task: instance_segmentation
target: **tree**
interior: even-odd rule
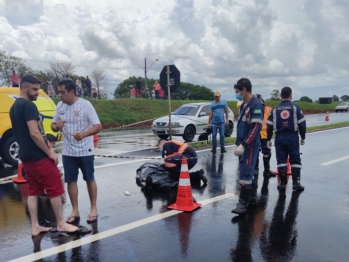
[[[130,96],[130,87],[131,85],[134,86],[138,78],[135,76],[133,76],[126,79],[118,85],[114,92],[114,97],[117,98],[129,98]],[[148,77],[147,81],[148,87],[149,85],[149,90],[152,90],[152,86],[154,85],[155,81],[154,79],[149,79]]]
[[[75,68],[73,64],[69,61],[58,61],[56,62],[50,63],[50,68],[53,74],[59,78],[60,79],[62,79],[67,75],[71,76],[70,75],[74,74]]]
[[[276,101],[280,101],[281,100],[280,97],[280,91],[276,89],[275,89],[271,92],[271,96],[270,100]]]
[[[173,99],[182,100],[212,100],[214,96],[214,94],[212,90],[204,86],[200,85],[195,85],[190,83],[184,82],[180,82],[180,84],[175,93],[171,94],[171,98]]]
[[[349,96],[348,95],[344,95],[339,98],[343,101],[345,101],[349,100]]]
[[[95,83],[97,87],[97,94],[99,100],[101,98],[100,93],[100,86],[101,88],[104,84],[105,86],[105,70],[102,68],[94,68],[93,70],[92,68],[91,77],[92,79]]]
[[[0,86],[1,86],[5,85],[10,86],[11,83],[10,76],[14,69],[19,76],[26,74],[30,71],[30,68],[26,67],[24,63],[23,59],[13,56],[7,56],[5,52],[0,50]]]
[[[175,93],[171,93],[171,99],[184,100],[212,100],[214,95],[212,90],[204,86],[191,84],[192,83],[181,82]],[[130,86],[135,84],[138,77],[132,76],[120,83],[115,90],[114,95],[115,98],[123,98],[130,97]],[[147,83],[151,91],[156,79],[147,79]],[[166,95],[167,91],[166,87],[163,87]]]
[[[335,95],[333,95],[332,98],[333,101],[339,101],[339,97]]]
[[[311,99],[307,96],[302,96],[304,97],[301,97],[299,101],[313,103],[313,100]]]

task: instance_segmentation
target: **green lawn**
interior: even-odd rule
[[[96,110],[103,125],[114,124],[118,125],[129,124],[145,120],[157,118],[161,116],[168,115],[168,104],[167,100],[132,99],[128,98],[120,98],[116,99],[102,100],[90,99]],[[335,102],[330,105],[321,105],[313,103],[301,102],[296,102],[302,109],[306,113],[319,113],[329,111],[333,111],[335,107],[339,102]],[[171,111],[175,111],[180,106],[187,103],[210,102],[210,101],[173,100],[171,102],[172,107]],[[227,101],[228,105],[233,111],[236,116],[237,114],[236,101]],[[267,101],[266,104],[273,107],[277,105],[280,102],[274,101]],[[61,100],[59,99],[52,99],[57,103]]]

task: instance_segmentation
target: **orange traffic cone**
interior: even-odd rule
[[[170,209],[174,209],[182,211],[192,211],[200,207],[202,205],[199,203],[194,203],[192,193],[188,168],[187,158],[182,158],[180,177],[178,188],[176,203],[173,204],[169,206]]]
[[[97,134],[94,134],[93,137],[93,141],[98,141],[98,137]]]
[[[287,162],[287,175],[291,175],[292,173],[289,159],[288,157]]]
[[[325,121],[329,121],[329,113],[328,110],[325,117]]]
[[[12,178],[13,182],[18,183],[25,183],[28,181],[26,180],[25,180],[22,174],[22,171],[23,165],[19,157],[18,160],[18,173],[17,178]]]

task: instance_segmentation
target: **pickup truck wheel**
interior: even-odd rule
[[[1,155],[4,162],[8,164],[13,166],[17,166],[18,164],[18,156],[19,146],[17,142],[15,140],[14,136],[9,137],[11,138],[6,139],[3,143],[1,150]]]
[[[183,136],[182,135],[183,139],[187,142],[191,142],[194,138],[196,133],[195,131],[195,128],[192,126],[187,126],[185,129]]]

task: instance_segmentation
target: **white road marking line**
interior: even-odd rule
[[[127,224],[99,233],[93,235],[87,236],[77,240],[61,245],[54,247],[32,254],[25,256],[9,261],[10,262],[33,261],[39,260],[56,254],[70,250],[74,248],[94,242],[112,236],[122,233],[126,231],[134,229],[138,227],[142,226],[176,215],[183,212],[183,211],[172,210],[159,214]],[[199,202],[203,205],[205,205],[219,201],[233,196],[232,192],[212,198],[201,201]]]
[[[320,165],[325,166],[330,165],[344,160],[349,159],[349,155],[347,156],[345,156],[334,160],[323,163]]]
[[[1,178],[0,177],[0,182],[6,180],[8,180],[12,178],[17,177],[17,175],[12,175],[7,177]]]
[[[125,164],[139,162],[145,161],[149,161],[149,159],[137,159],[139,160],[134,160],[130,161],[117,163],[104,165],[99,166],[95,166],[95,170],[96,169],[107,167],[120,165]]]
[[[349,128],[349,127],[343,127],[339,128],[335,128],[327,130],[319,131],[315,131],[310,133],[306,133],[306,135],[310,135],[317,134],[325,132],[333,131],[342,129],[346,129]]]

